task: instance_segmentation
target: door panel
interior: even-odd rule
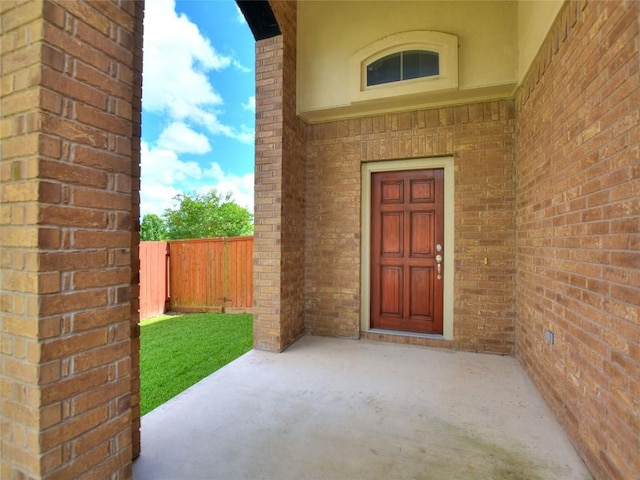
[[[403,217],[401,213],[397,212],[392,212],[390,213],[382,214],[381,220],[382,224],[382,244],[381,253],[387,256],[393,255],[398,256],[402,256],[403,243],[403,237],[404,229],[402,224],[403,222]]]
[[[435,199],[435,183],[434,179],[427,179],[429,180],[415,181],[411,181],[411,197],[413,203],[424,202],[433,202]]]
[[[404,201],[403,198],[403,194],[404,194],[402,181],[388,181],[390,182],[385,182],[382,186],[381,202],[385,204],[400,204]]]
[[[391,266],[381,267],[381,273],[380,277],[381,281],[381,292],[382,296],[381,303],[381,312],[388,316],[399,318],[402,311],[401,301],[402,297],[402,268]]]
[[[410,306],[409,316],[411,319],[427,321],[434,316],[433,287],[433,269],[426,267],[410,267],[410,278],[411,294],[409,308]]]
[[[371,265],[371,328],[377,328],[426,333],[442,333],[443,299],[443,278],[438,278],[436,256],[436,244],[444,245],[444,169],[439,169],[394,172],[380,172],[372,174]]]
[[[432,255],[434,246],[435,226],[435,219],[432,212],[410,212],[410,220],[411,240],[410,249],[411,257],[425,257]]]

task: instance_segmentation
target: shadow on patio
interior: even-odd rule
[[[515,358],[373,342],[306,336],[282,354],[251,351],[142,418],[142,454],[134,464],[135,480],[188,479],[389,479],[478,480],[592,479],[562,430]]]

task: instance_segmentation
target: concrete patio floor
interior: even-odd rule
[[[142,454],[134,463],[134,480],[191,479],[334,479],[535,480],[540,479],[571,480],[592,478],[565,434],[515,358],[374,342],[305,336],[282,354],[251,351],[142,418]]]

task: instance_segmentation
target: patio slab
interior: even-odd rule
[[[305,336],[282,354],[252,350],[142,418],[142,454],[134,463],[134,480],[217,479],[332,479],[579,480],[592,478],[552,414],[515,358],[394,344]]]

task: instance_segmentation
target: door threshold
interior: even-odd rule
[[[413,332],[408,331],[390,330],[375,328],[364,331],[367,333],[378,334],[391,335],[405,337],[423,338],[437,340],[445,340],[444,334],[433,334]]]

